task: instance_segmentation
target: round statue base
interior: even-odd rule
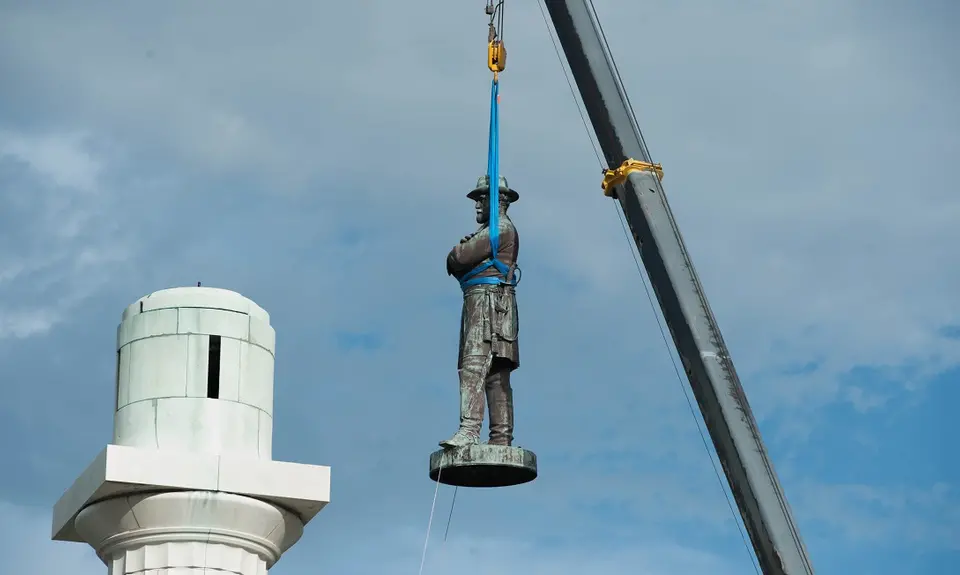
[[[431,454],[429,462],[429,475],[431,479],[447,485],[467,487],[503,487],[523,484],[534,480],[537,476],[537,459],[533,452],[519,447],[481,444],[477,444],[456,448],[439,450]]]

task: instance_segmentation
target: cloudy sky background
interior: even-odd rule
[[[460,293],[442,266],[448,248],[474,226],[466,193],[485,169],[488,75],[484,65],[484,2],[365,0],[349,2],[89,2],[0,0],[0,430],[6,463],[0,478],[0,572],[100,574],[105,569],[87,547],[49,541],[50,507],[111,435],[115,330],[122,308],[153,290],[196,282],[238,290],[268,309],[278,333],[275,458],[333,466],[333,501],[272,572],[359,574],[416,572],[434,487],[426,476],[426,456],[456,426],[456,337]],[[958,427],[952,409],[960,399],[959,198],[950,168],[960,152],[960,50],[952,37],[960,8],[948,2],[595,0],[655,161],[665,164],[665,186],[819,573],[944,574],[960,562],[960,468],[951,454]],[[521,369],[516,378],[518,442],[539,453],[541,478],[525,487],[459,493],[448,542],[441,539],[453,489],[441,489],[426,573],[477,573],[742,574],[754,571],[676,376],[612,203],[600,194],[598,165],[536,2],[510,2],[505,32],[511,58],[502,86],[502,171],[523,196],[511,211],[522,235]]]

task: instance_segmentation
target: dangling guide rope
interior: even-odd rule
[[[438,469],[435,491],[431,507],[422,555],[419,574],[422,575],[425,563],[425,558],[426,556],[435,509],[440,483],[440,477],[442,473],[442,460],[440,466]]]
[[[448,519],[444,534],[444,542],[446,542],[449,532],[450,525],[452,520],[452,516],[454,511],[458,489],[458,487],[455,487],[450,509],[448,516]]]

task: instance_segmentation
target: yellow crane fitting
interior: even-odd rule
[[[664,175],[661,164],[644,162],[632,159],[627,159],[618,168],[604,171],[604,177],[601,186],[606,197],[614,197],[614,188],[618,185],[622,184],[632,172],[643,171],[654,173],[662,181]]]

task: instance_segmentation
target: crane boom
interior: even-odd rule
[[[618,188],[606,190],[617,198],[633,236],[667,324],[764,574],[769,575],[813,575],[812,565],[729,354],[664,193],[659,176],[646,147],[595,12],[591,0],[544,0],[560,43],[609,168],[624,168]]]

